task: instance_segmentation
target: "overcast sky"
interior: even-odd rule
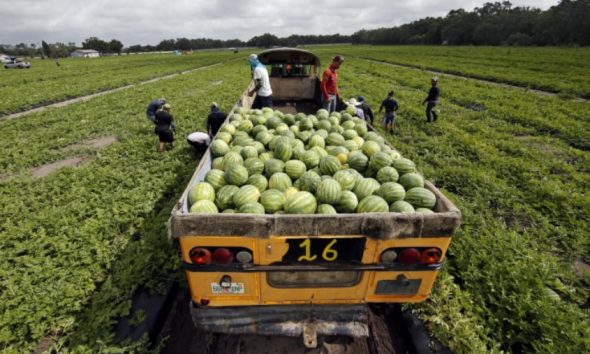
[[[325,1],[309,0],[205,0],[0,0],[0,44],[40,43],[42,39],[50,43],[59,42],[74,42],[78,45],[88,37],[95,36],[105,40],[118,39],[126,46],[137,44],[156,44],[165,39],[186,37],[192,38],[239,39],[244,41],[267,32],[283,37],[293,34],[336,34],[349,35],[360,29],[371,29],[396,26],[429,16],[433,17],[444,16],[451,10],[462,8],[469,11],[484,4],[486,0],[346,0],[342,1],[330,0]],[[513,6],[527,6],[545,9],[558,4],[558,0],[512,0]]]

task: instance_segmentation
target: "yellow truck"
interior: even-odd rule
[[[454,233],[461,220],[460,211],[432,184],[426,181],[424,186],[436,196],[435,213],[375,213],[326,215],[314,214],[197,214],[189,212],[188,195],[190,188],[203,179],[212,166],[212,153],[208,150],[203,156],[188,186],[172,212],[170,223],[171,235],[178,240],[191,298],[190,312],[197,328],[216,333],[249,333],[275,335],[302,336],[306,347],[315,347],[319,335],[368,336],[368,304],[408,303],[424,301],[429,295]],[[284,48],[261,52],[258,57],[269,69],[275,109],[285,112],[316,112],[319,95],[319,58],[308,51]],[[249,109],[252,101],[246,90],[234,109]]]

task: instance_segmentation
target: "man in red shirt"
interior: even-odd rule
[[[336,70],[340,67],[344,60],[344,57],[340,55],[335,55],[337,56],[333,57],[331,65],[324,71],[321,83],[320,84],[320,89],[322,93],[322,102],[323,106],[328,112],[332,112],[336,111],[336,107],[338,98],[337,79],[337,75]]]

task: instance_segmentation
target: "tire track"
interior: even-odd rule
[[[201,70],[205,70],[222,64],[222,62],[216,63],[196,68],[159,77],[133,84],[123,86],[98,92],[93,94],[78,97],[44,105],[40,107],[11,114],[4,116],[0,116],[0,123],[5,121],[14,119],[31,114],[40,112],[52,108],[64,107],[74,103],[87,101],[97,97],[106,95],[143,85],[149,84],[163,80],[173,78],[177,76],[186,74]]]

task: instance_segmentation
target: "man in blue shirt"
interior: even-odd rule
[[[154,101],[150,102],[147,108],[146,114],[148,120],[155,124],[156,112],[161,109],[161,108],[166,102],[167,101],[163,98],[159,98],[161,99],[152,100]]]
[[[394,91],[390,91],[386,99],[382,103],[379,109],[379,113],[381,113],[382,109],[385,108],[385,114],[383,122],[385,130],[392,135],[395,121],[395,111],[397,111],[399,107],[398,103],[394,98]]]

